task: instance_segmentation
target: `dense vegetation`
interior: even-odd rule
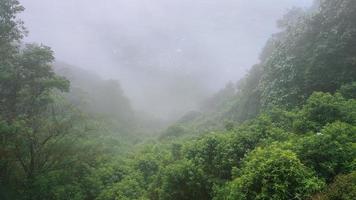
[[[74,199],[99,200],[132,199],[222,200],[231,199],[251,200],[278,199],[352,200],[356,198],[356,40],[356,2],[352,0],[318,0],[310,10],[292,9],[279,23],[282,31],[271,38],[261,54],[259,63],[252,67],[248,75],[236,84],[231,83],[213,97],[206,101],[199,112],[191,112],[166,130],[158,137],[149,138],[141,126],[148,122],[138,118],[116,80],[107,81],[59,62],[53,67],[54,56],[50,48],[42,45],[21,43],[26,33],[22,22],[15,16],[24,9],[16,0],[0,0],[0,7],[0,161],[0,199]],[[100,96],[106,96],[102,102]]]

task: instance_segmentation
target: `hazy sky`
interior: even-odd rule
[[[276,22],[292,6],[307,7],[311,5],[312,0],[99,0],[20,0],[26,9],[22,16],[30,33],[26,41],[43,43],[51,47],[55,52],[57,59],[92,71],[106,78],[112,78],[119,79],[125,92],[132,100],[135,107],[163,115],[178,114],[193,107],[202,98],[221,87],[230,80],[237,81],[255,63],[262,48],[271,34],[277,31]]]

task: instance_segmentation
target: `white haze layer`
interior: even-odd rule
[[[21,15],[30,33],[25,41],[41,43],[52,47],[58,60],[92,71],[106,78],[116,79],[120,80],[122,87],[136,109],[141,110],[162,118],[176,117],[194,108],[203,99],[224,86],[229,81],[236,81],[243,76],[250,67],[257,62],[260,51],[271,34],[277,32],[276,21],[289,9],[293,7],[310,7],[312,0],[99,0],[19,0],[27,10]]]

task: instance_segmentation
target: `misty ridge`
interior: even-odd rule
[[[0,0],[0,200],[292,200],[356,200],[356,0],[350,0],[140,0]]]
[[[26,41],[43,43],[52,47],[55,52],[56,60],[70,64],[97,74],[105,79],[114,79],[119,81],[126,95],[132,103],[133,107],[163,120],[174,121],[190,110],[196,110],[202,102],[223,87],[230,81],[235,82],[244,76],[249,68],[258,61],[258,57],[263,46],[272,33],[279,32],[275,22],[288,10],[296,6],[301,7],[307,7],[311,5],[311,0],[300,1],[294,0],[287,1],[277,0],[271,2],[256,0],[251,2],[226,0],[222,1],[204,0],[192,1],[164,1],[160,0],[150,1],[135,0],[131,1],[114,1],[106,0],[100,3],[89,1],[28,1],[24,0],[20,2],[27,8],[21,15],[30,32]]]

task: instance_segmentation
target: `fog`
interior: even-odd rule
[[[30,33],[25,41],[42,43],[51,47],[54,51],[57,60],[89,70],[105,78],[119,80],[124,91],[131,101],[134,108],[162,118],[175,118],[194,108],[204,99],[221,88],[229,81],[236,81],[243,76],[252,65],[258,61],[259,53],[270,35],[278,31],[276,21],[289,9],[293,7],[307,7],[311,5],[312,0],[100,0],[19,0],[26,9],[21,16]]]

